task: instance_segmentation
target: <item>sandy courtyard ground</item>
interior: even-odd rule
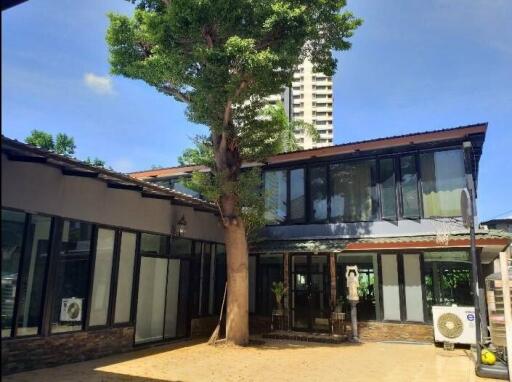
[[[432,345],[409,344],[371,343],[359,345],[337,345],[304,343],[274,340],[265,340],[265,342],[243,348],[223,346],[212,347],[198,341],[158,347],[104,358],[96,360],[18,374],[3,378],[5,382],[35,381],[40,382],[65,382],[70,381],[115,382],[200,381],[295,381],[348,381],[352,382],[389,381],[417,382],[424,381],[468,382],[473,381],[493,381],[475,377],[469,351],[460,349],[453,351],[445,351]]]

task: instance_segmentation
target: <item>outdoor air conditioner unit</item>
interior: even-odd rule
[[[74,322],[78,322],[82,320],[82,300],[84,299],[72,297],[70,298],[64,298],[62,299],[60,315],[60,321],[64,322],[68,321]]]
[[[433,306],[432,308],[434,328],[434,338],[436,342],[445,342],[461,344],[476,344],[476,338],[475,313],[474,307],[444,306]]]

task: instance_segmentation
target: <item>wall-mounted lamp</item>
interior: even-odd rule
[[[181,219],[177,222],[174,228],[173,236],[178,237],[184,236],[186,229],[187,223],[184,215],[182,215]]]

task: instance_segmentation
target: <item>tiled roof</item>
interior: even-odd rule
[[[267,159],[268,164],[284,163],[289,161],[302,160],[317,157],[325,157],[353,152],[361,152],[403,146],[420,143],[431,142],[455,139],[461,139],[473,134],[486,134],[487,123],[478,123],[464,126],[400,135],[346,143],[324,147],[279,154],[272,156]],[[204,166],[180,166],[144,171],[129,174],[142,179],[177,176],[194,171],[208,171],[208,168]],[[263,165],[263,163],[254,163],[253,166]]]

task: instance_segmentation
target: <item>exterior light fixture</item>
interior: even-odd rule
[[[174,228],[174,236],[179,237],[184,236],[186,229],[187,223],[184,215],[182,215],[182,216]]]

